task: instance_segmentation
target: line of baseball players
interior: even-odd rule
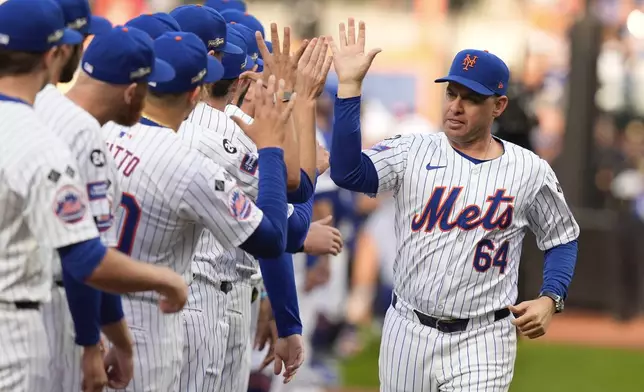
[[[290,382],[303,360],[302,331],[290,253],[337,254],[343,246],[338,230],[325,226],[315,231],[317,239],[307,235],[311,223],[311,209],[317,176],[328,169],[328,155],[315,141],[315,100],[322,90],[332,62],[325,37],[313,38],[291,54],[290,29],[285,27],[281,44],[276,24],[271,25],[272,44],[265,42],[262,24],[243,10],[215,11],[243,4],[230,1],[182,6],[167,14],[142,15],[121,26],[112,27],[108,21],[91,15],[87,0],[9,0],[0,4],[0,183],[0,199],[5,207],[0,220],[0,346],[0,391],[99,391],[105,389],[135,391],[246,391],[248,381],[251,344],[251,304],[269,303],[261,309],[274,315],[273,332],[257,334],[271,347],[264,362]],[[71,81],[78,66],[77,80],[65,95],[54,85]],[[85,50],[83,43],[90,34],[94,36]]]

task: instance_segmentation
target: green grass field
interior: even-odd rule
[[[520,342],[511,392],[633,392],[644,392],[644,352],[613,349],[583,347],[535,342]],[[347,387],[378,388],[378,339],[374,338],[360,355],[347,361],[343,367],[343,378]]]

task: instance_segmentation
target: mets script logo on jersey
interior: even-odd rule
[[[248,219],[251,213],[252,209],[252,203],[244,194],[239,188],[234,188],[231,192],[229,196],[229,202],[228,200],[230,214],[235,218],[241,221]]]
[[[86,210],[86,206],[84,202],[82,192],[73,186],[67,185],[58,190],[53,205],[53,209],[56,216],[64,222],[72,224],[80,221],[84,218]]]
[[[487,210],[477,205],[469,205],[455,215],[455,219],[450,222],[450,217],[463,187],[453,187],[448,192],[445,186],[435,188],[421,213],[414,216],[411,225],[413,231],[425,230],[430,233],[437,225],[441,231],[449,231],[457,227],[463,230],[470,230],[482,227],[489,232],[496,229],[503,230],[510,226],[512,222],[514,209],[514,197],[506,195],[506,189],[497,189],[493,195],[487,197]]]
[[[469,68],[473,68],[476,64],[478,57],[479,56],[475,56],[471,57],[470,54],[467,54],[462,63],[463,67],[463,70],[469,70]]]

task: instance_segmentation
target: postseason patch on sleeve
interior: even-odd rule
[[[235,187],[230,193],[228,203],[229,211],[232,217],[236,218],[237,220],[242,221],[247,220],[250,216],[252,209],[253,204],[243,192],[239,188]]]
[[[378,144],[371,147],[371,150],[379,152],[385,151],[391,149],[391,147],[386,145],[380,144]]]
[[[86,204],[84,202],[82,192],[73,186],[68,185],[59,189],[55,196],[53,207],[53,211],[58,218],[65,223],[72,224],[82,221],[85,215],[87,208]]]
[[[87,186],[88,195],[90,201],[102,199],[107,197],[109,185],[107,181],[100,181],[98,182],[88,183]]]
[[[254,175],[256,174],[258,167],[258,156],[254,154],[248,153],[246,154],[245,154],[242,160],[240,167],[241,170],[249,174]]]

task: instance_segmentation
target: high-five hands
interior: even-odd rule
[[[360,95],[362,82],[376,55],[382,50],[377,48],[365,53],[366,27],[364,22],[360,21],[357,36],[354,18],[348,19],[348,35],[347,29],[344,23],[339,24],[339,48],[331,37],[328,37],[333,55],[334,68],[337,75],[339,84],[338,89],[338,97],[343,98],[347,98]]]
[[[333,62],[333,56],[327,56],[329,44],[324,36],[319,38],[313,38],[308,44],[298,63],[296,78],[295,90],[301,99],[313,101],[319,97],[323,91],[326,80],[331,66]]]
[[[280,41],[277,24],[271,23],[271,40],[273,47],[273,53],[270,53],[263,38],[259,32],[256,32],[255,38],[264,63],[262,77],[265,81],[272,75],[279,79],[284,80],[284,92],[292,93],[295,85],[298,63],[308,44],[306,39],[295,53],[291,54],[291,34],[290,27],[285,27],[283,31],[283,45],[280,45]]]

